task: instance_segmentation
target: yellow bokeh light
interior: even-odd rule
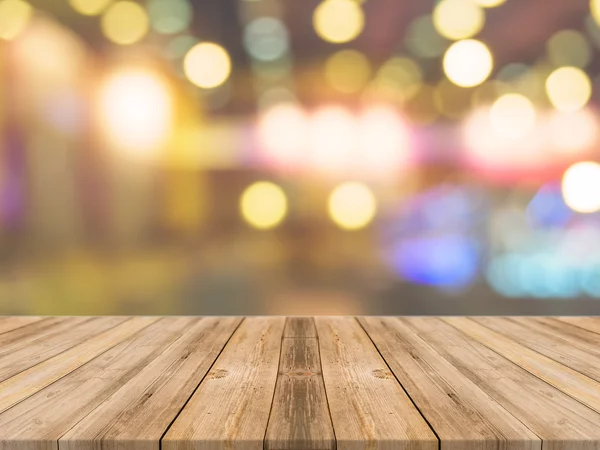
[[[140,40],[147,34],[149,27],[149,18],[144,8],[137,3],[125,0],[112,4],[104,13],[101,20],[101,25],[102,31],[106,38],[112,42],[121,45],[128,45],[136,43]]]
[[[423,76],[420,66],[416,62],[409,58],[405,57],[392,57],[382,65],[377,74],[377,81],[396,85],[401,92],[404,101],[414,97],[421,87]]]
[[[572,210],[582,213],[592,213],[600,210],[600,164],[592,161],[586,161],[574,164],[565,171],[562,181],[562,192],[565,202]]]
[[[473,2],[482,7],[487,8],[491,8],[499,6],[505,3],[507,1],[505,0],[472,0]]]
[[[600,25],[600,0],[590,0],[590,10],[592,17],[596,23]]]
[[[536,114],[534,106],[528,98],[520,94],[511,93],[503,95],[496,100],[490,109],[490,120],[493,130],[500,136],[510,139],[517,139],[523,136],[533,129],[536,119]]]
[[[592,49],[590,44],[583,34],[575,30],[568,29],[559,31],[552,36],[547,43],[546,48],[549,61],[556,67],[565,66],[573,66],[583,68],[588,66],[592,57]]]
[[[364,27],[364,14],[359,3],[351,0],[324,0],[315,10],[313,16],[313,25],[316,32],[323,40],[334,43],[342,43],[351,41],[357,37],[362,31]]]
[[[102,85],[99,98],[99,111],[100,125],[110,144],[122,155],[136,159],[148,160],[156,157],[161,146],[166,140],[171,129],[172,111],[172,102],[170,94],[165,82],[156,75],[141,69],[121,70],[110,75]]]
[[[329,214],[333,222],[341,228],[349,230],[357,230],[365,227],[372,221],[375,216],[377,208],[376,200],[374,195],[370,189],[362,183],[354,182],[346,182],[336,187],[330,195],[328,205]]]
[[[18,36],[26,27],[32,15],[33,8],[26,2],[22,0],[0,0],[0,39],[11,40]]]
[[[368,81],[371,75],[371,65],[367,57],[362,53],[355,50],[340,50],[328,58],[325,64],[325,77],[331,87],[342,93],[355,93],[361,90]]]
[[[102,13],[112,0],[69,0],[69,3],[74,10],[83,15],[92,16]]]
[[[575,67],[561,67],[552,72],[548,77],[545,84],[548,97],[552,105],[557,109],[563,111],[575,111],[584,107],[588,102],[591,96],[592,87],[590,79],[584,71]]]
[[[480,32],[484,25],[485,21],[485,13],[476,3],[470,0],[442,0],[436,6],[433,12],[433,23],[435,28],[439,34],[449,39],[456,40],[468,38],[473,36]]]
[[[451,45],[444,55],[443,64],[445,74],[452,82],[462,87],[472,87],[480,84],[488,78],[493,68],[493,60],[492,55],[487,46],[478,40],[469,39],[456,42]]]
[[[208,89],[217,87],[225,82],[229,76],[231,71],[231,60],[226,50],[218,44],[209,42],[203,42],[196,45],[189,50],[184,59],[184,71],[188,79],[194,84],[202,88]]]
[[[245,221],[252,226],[258,229],[271,229],[278,225],[284,218],[287,212],[287,199],[283,190],[278,186],[270,182],[262,181],[253,184],[246,189],[241,196],[240,205],[240,211]]]

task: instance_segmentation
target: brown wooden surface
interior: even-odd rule
[[[0,450],[147,450],[238,449],[293,450],[398,449],[485,450],[600,449],[600,318],[592,317],[246,317],[0,317]]]

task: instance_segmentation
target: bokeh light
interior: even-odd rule
[[[191,23],[193,16],[193,10],[191,5],[188,0],[148,0],[147,7],[151,24],[153,29],[162,34],[174,34],[185,30]]]
[[[74,10],[83,15],[92,16],[97,15],[103,12],[108,5],[113,1],[111,0],[69,0],[69,3]]]
[[[482,7],[487,8],[492,8],[497,7],[505,3],[507,1],[505,0],[471,0],[475,3]]]
[[[600,25],[600,0],[590,0],[590,11],[592,16],[596,23]]]
[[[423,15],[412,20],[407,29],[406,33],[405,44],[408,50],[416,56],[424,58],[436,58],[442,55],[447,47],[448,41],[437,32],[434,26],[432,16],[430,15]]]
[[[308,127],[308,118],[302,109],[294,103],[284,103],[272,106],[263,112],[260,117],[258,125],[258,135],[262,148],[270,162],[286,166],[293,166],[301,163],[305,155]]]
[[[511,93],[503,95],[495,101],[490,110],[490,120],[493,128],[498,135],[512,139],[520,138],[533,129],[536,119],[536,114],[534,106],[529,99],[520,94]]]
[[[583,34],[575,30],[561,30],[553,35],[549,40],[547,44],[547,53],[549,61],[556,67],[569,66],[584,68],[588,66],[592,57],[592,50],[588,41]]]
[[[364,27],[364,14],[359,3],[351,0],[324,0],[316,8],[313,15],[313,25],[316,32],[323,40],[334,43],[342,43],[351,41],[357,37],[362,31]]]
[[[336,52],[328,58],[325,64],[325,77],[330,86],[336,90],[343,93],[355,93],[361,90],[368,81],[371,75],[371,65],[367,57],[362,53],[355,50],[348,49]]]
[[[244,30],[244,44],[246,49],[251,56],[261,61],[272,61],[282,57],[288,50],[288,35],[286,25],[280,20],[273,17],[260,17],[253,20],[247,24]]]
[[[356,182],[348,182],[338,185],[332,192],[329,198],[328,206],[329,214],[333,222],[341,228],[348,230],[357,230],[366,227],[375,217],[377,206],[375,197],[371,190],[364,184]]]
[[[25,0],[0,0],[0,39],[11,40],[18,36],[26,27],[32,15],[32,7]]]
[[[123,69],[109,75],[102,85],[99,98],[99,110],[100,126],[106,134],[112,147],[119,151],[121,156],[147,161],[155,157],[167,138],[171,129],[172,111],[172,100],[168,89],[164,81],[155,74],[139,69]]]
[[[562,184],[562,193],[566,204],[573,210],[580,213],[592,213],[600,210],[600,164],[592,161],[585,161],[576,163],[567,169],[563,175]]]
[[[383,63],[377,73],[376,82],[396,87],[400,93],[399,97],[402,102],[410,99],[416,95],[422,85],[423,75],[419,64],[410,58],[397,56],[399,57],[393,57]]]
[[[569,155],[576,155],[584,151],[591,149],[596,142],[598,137],[598,121],[595,115],[590,109],[585,108],[574,112],[554,111],[550,116],[548,121],[547,134],[550,138],[550,145],[552,149],[558,153]]]
[[[411,156],[412,151],[410,133],[408,126],[398,112],[391,107],[385,106],[372,106],[364,111],[358,118],[360,153],[357,162],[365,172],[376,177],[383,175],[392,175],[405,165]]]
[[[547,94],[550,101],[555,108],[562,111],[575,111],[584,107],[588,102],[591,96],[592,89],[590,80],[587,74],[581,69],[574,67],[561,67],[552,72],[548,77],[545,85]]]
[[[261,230],[272,229],[281,223],[285,217],[288,209],[286,196],[284,192],[280,187],[273,183],[264,181],[259,181],[249,186],[243,193],[240,200],[240,211],[245,221],[253,227]]]
[[[344,172],[353,166],[358,148],[358,131],[355,117],[346,109],[338,106],[324,106],[315,111],[309,119],[309,137],[310,141],[308,159],[317,170],[328,174]]]
[[[451,81],[459,86],[466,87],[472,87],[480,84],[488,78],[493,68],[493,61],[491,52],[486,45],[477,40],[468,39],[456,42],[449,47],[444,56],[443,65],[445,74]]]
[[[452,40],[466,39],[475,35],[483,28],[485,21],[485,13],[476,3],[470,0],[441,0],[435,7],[433,13],[433,23],[436,30],[443,36]]]
[[[209,42],[201,42],[190,49],[184,59],[184,71],[188,79],[194,84],[202,88],[214,88],[224,83],[230,75],[231,69],[231,63],[229,55],[224,48],[217,44]]]
[[[136,43],[140,40],[147,34],[149,27],[149,18],[144,8],[137,3],[132,1],[124,0],[112,4],[104,13],[101,20],[101,25],[102,31],[106,38],[112,42],[121,45],[128,45]]]

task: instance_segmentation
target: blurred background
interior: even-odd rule
[[[600,314],[600,0],[174,0],[0,0],[0,314]]]

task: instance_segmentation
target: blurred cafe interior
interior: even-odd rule
[[[0,314],[202,314],[600,314],[600,0],[27,0],[0,0]]]

